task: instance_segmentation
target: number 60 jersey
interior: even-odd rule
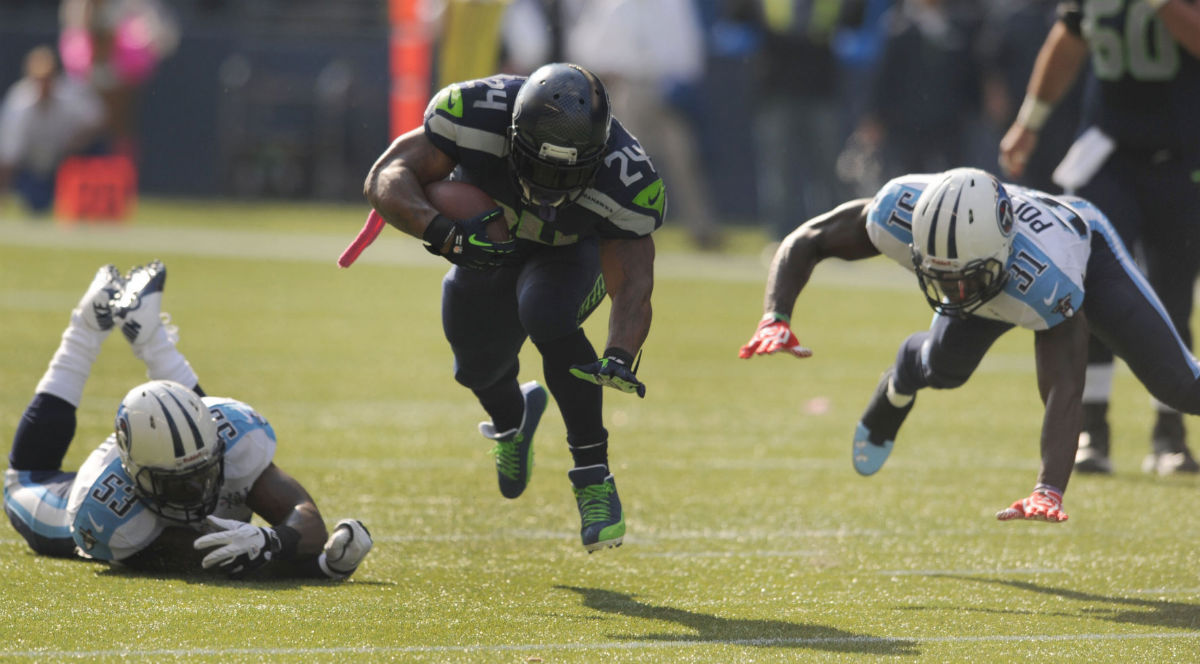
[[[1055,326],[1079,310],[1084,301],[1084,280],[1091,251],[1091,235],[1101,233],[1124,263],[1130,260],[1105,216],[1088,201],[1072,196],[1052,196],[1035,190],[1005,183],[1005,189],[1011,201],[1015,223],[1011,253],[1006,265],[1008,279],[1001,293],[975,311],[973,315],[1009,323],[1032,330],[1044,330]],[[878,192],[867,208],[867,231],[872,242],[878,250],[915,273],[910,246],[913,240],[911,230],[913,210],[920,194],[937,175],[920,174],[899,177],[890,181]],[[964,219],[958,223],[985,223]]]
[[[82,555],[107,561],[119,561],[147,547],[169,526],[182,525],[150,511],[134,494],[132,481],[122,466],[114,435],[110,435],[87,459],[76,475],[68,498],[67,514],[78,550]],[[228,398],[207,397],[203,399],[218,424],[218,434],[225,443],[224,479],[214,516],[249,521],[252,513],[245,503],[250,488],[272,461],[276,446],[276,435],[269,423],[247,404]]]

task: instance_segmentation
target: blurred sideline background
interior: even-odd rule
[[[702,246],[713,225],[759,225],[773,240],[847,197],[872,194],[883,181],[902,172],[972,165],[995,171],[998,139],[1016,112],[1036,51],[1052,22],[1055,2],[1028,0],[282,0],[63,0],[0,0],[0,88],[19,80],[25,55],[41,43],[59,47],[70,22],[67,5],[158,5],[175,39],[136,93],[133,143],[117,146],[133,155],[141,195],[360,202],[362,176],[393,136],[418,123],[427,98],[443,84],[502,71],[523,74],[548,61],[573,60],[598,71],[611,90],[617,117],[644,142],[673,193],[671,225],[687,226]],[[1074,104],[1063,104],[1060,148],[1048,139],[1043,160],[1053,166],[1072,137]],[[1029,184],[1055,191],[1033,167]],[[22,207],[12,203],[0,210],[23,215]],[[409,99],[398,115],[397,98]]]

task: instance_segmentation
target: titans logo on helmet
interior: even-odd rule
[[[1014,227],[1014,216],[1011,202],[1005,193],[1001,193],[997,205],[997,219],[1001,232],[1006,236],[1012,235]]]

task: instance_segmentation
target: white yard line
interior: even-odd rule
[[[693,640],[609,642],[601,643],[485,644],[461,646],[369,646],[314,648],[215,648],[130,650],[60,650],[0,651],[0,656],[19,658],[58,658],[137,657],[148,658],[167,657],[291,656],[353,654],[407,654],[537,652],[544,651],[577,652],[612,650],[628,651],[674,649],[717,646],[774,647],[819,647],[862,645],[902,645],[919,646],[925,644],[1096,642],[1148,640],[1200,639],[1200,632],[1165,632],[1161,633],[1102,634],[995,635],[987,636],[878,637],[864,636],[761,639],[697,639]]]

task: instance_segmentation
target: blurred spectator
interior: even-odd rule
[[[564,60],[562,40],[565,27],[571,24],[584,6],[584,0],[511,0],[508,4],[502,21],[501,30],[502,67],[504,71],[520,75],[528,75],[544,64]]]
[[[94,140],[103,124],[103,109],[98,99],[87,87],[60,75],[54,51],[50,46],[37,46],[25,58],[24,76],[10,87],[0,107],[0,193],[11,186],[34,213],[45,213],[53,204],[56,169],[64,158],[83,149]]]
[[[438,18],[438,33],[435,70],[437,75],[435,89],[440,89],[455,82],[481,78],[492,74],[497,71],[502,35],[501,25],[507,6],[507,0],[443,0],[444,4]]]
[[[564,46],[566,58],[592,70],[603,80],[609,91],[614,115],[623,119],[624,125],[654,157],[671,194],[669,217],[684,224],[693,242],[702,249],[718,248],[722,241],[701,163],[695,130],[684,111],[683,104],[700,104],[704,96],[693,93],[702,86],[705,69],[705,51],[699,16],[692,0],[591,0],[567,31]]]
[[[107,131],[115,151],[137,156],[137,93],[152,75],[159,62],[171,54],[178,45],[179,33],[177,22],[158,0],[63,0],[60,9],[61,32],[59,45],[65,70],[72,76],[89,82],[102,98],[106,109]]]
[[[979,49],[984,69],[984,113],[993,146],[997,146],[1004,131],[1014,122],[1038,53],[1057,16],[1057,0],[1013,0],[992,3],[984,20]],[[1083,85],[1081,77],[1049,116],[1040,140],[1031,155],[1023,173],[1010,181],[1047,192],[1057,192],[1061,190],[1051,179],[1051,174],[1073,141],[1079,120]],[[997,151],[987,163],[996,164]]]
[[[771,239],[780,240],[817,211],[830,209],[844,197],[835,174],[835,162],[843,138],[839,112],[838,75],[831,42],[843,0],[756,0],[758,20],[764,35],[758,74],[758,93],[755,103],[755,134],[758,163],[758,197],[760,214],[765,217]]]
[[[876,69],[865,114],[850,141],[864,151],[878,150],[882,160],[881,178],[885,181],[901,174],[937,172],[966,163],[970,154],[972,121],[978,116],[980,95],[979,70],[973,47],[979,23],[975,4],[945,0],[903,0],[890,10],[888,28],[882,54]]]

